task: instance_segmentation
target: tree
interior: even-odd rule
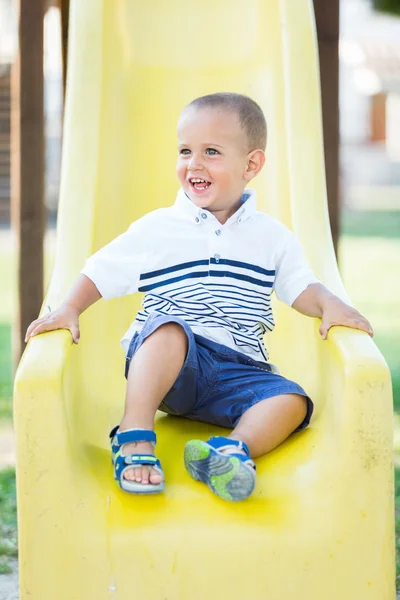
[[[339,82],[338,78],[339,68],[338,52],[339,32],[339,0],[314,0],[314,6],[319,54],[322,106],[324,145],[328,203],[331,229],[334,246],[337,253],[340,224],[339,181],[339,118],[338,95]]]
[[[12,69],[11,150],[11,212],[13,228],[16,234],[18,286],[18,304],[13,331],[13,351],[15,363],[18,363],[24,347],[24,335],[29,323],[36,319],[43,300],[43,244],[45,220],[44,195],[44,121],[43,98],[43,30],[44,4],[43,0],[18,0],[16,4],[19,27],[19,38],[18,53]]]
[[[400,0],[373,0],[373,5],[376,10],[394,15],[400,16]]]

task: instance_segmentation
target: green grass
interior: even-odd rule
[[[394,408],[400,415],[400,355],[398,342],[400,335],[400,276],[400,238],[357,238],[344,235],[341,239],[339,248],[340,270],[347,291],[354,305],[370,320],[375,333],[374,338],[375,342],[385,358],[391,371],[394,394]]]
[[[395,514],[396,544],[396,574],[397,572],[396,581],[396,586],[398,590],[400,587],[400,468],[395,468]]]
[[[0,574],[8,573],[12,571],[9,565],[9,559],[17,557],[18,553],[17,548],[17,519],[16,498],[15,469],[0,470]]]
[[[396,15],[400,16],[400,4],[399,0],[373,0],[373,5],[376,10],[392,15]]]
[[[9,423],[12,418],[12,378],[11,355],[11,326],[8,324],[0,324],[0,430],[2,423]]]
[[[353,211],[347,210],[342,213],[341,228],[341,234],[347,236],[368,238],[377,237],[391,238],[398,239],[400,230],[400,211]]]

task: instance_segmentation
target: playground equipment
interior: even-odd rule
[[[319,323],[275,303],[277,327],[267,344],[282,373],[304,385],[316,403],[315,415],[310,429],[296,434],[268,456],[258,460],[258,480],[254,495],[246,502],[231,505],[212,495],[204,485],[192,481],[185,471],[182,458],[185,441],[221,432],[216,428],[160,414],[156,426],[159,441],[157,450],[166,474],[166,493],[152,498],[123,494],[113,481],[108,432],[121,419],[124,396],[124,357],[118,341],[139,308],[139,296],[99,302],[81,317],[81,342],[73,347],[69,331],[51,332],[31,340],[18,369],[15,387],[21,600],[215,600],[223,595],[232,600],[393,600],[395,592],[392,457],[392,414],[390,376],[382,356],[366,333],[334,327],[324,343],[318,333]],[[269,126],[267,170],[255,180],[260,208],[279,218],[295,231],[317,276],[343,299],[347,298],[339,277],[329,231],[326,199],[317,54],[312,3],[305,0],[204,0],[201,4],[180,0],[75,0],[71,2],[69,58],[61,189],[55,268],[42,310],[59,307],[87,258],[144,213],[173,203],[178,185],[174,171],[176,152],[175,127],[181,108],[194,97],[217,91],[238,91],[252,96],[264,109]]]

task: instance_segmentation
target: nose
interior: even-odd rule
[[[188,170],[193,171],[201,170],[204,168],[202,163],[201,158],[198,154],[193,153],[188,163]]]

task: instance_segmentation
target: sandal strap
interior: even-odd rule
[[[221,450],[228,447],[232,446],[236,446],[239,450],[244,450],[248,458],[246,459],[250,458],[250,452],[247,444],[241,441],[228,438],[221,436],[213,436],[206,442],[216,450]],[[246,458],[242,455],[238,454],[233,456],[241,456],[242,458]]]
[[[122,432],[118,432],[118,426],[110,432],[110,438],[115,438],[113,441],[119,446],[128,443],[137,442],[149,442],[155,445],[156,443],[156,435],[154,431],[150,430],[135,428],[126,430]]]
[[[222,450],[229,447],[235,446],[239,449],[244,451],[247,454],[235,453],[229,453],[229,456],[238,458],[242,462],[243,462],[251,467],[256,471],[256,466],[254,462],[251,458],[250,453],[248,446],[244,442],[221,436],[214,436],[207,441],[208,445],[218,451]]]
[[[160,461],[154,455],[144,454],[131,454],[123,456],[120,457],[124,459],[125,464],[140,466],[141,465],[149,465],[160,466]]]
[[[114,473],[115,479],[119,480],[126,469],[131,468],[139,467],[143,465],[147,465],[151,466],[156,469],[163,475],[163,472],[160,461],[153,455],[138,454],[124,455],[117,453],[114,460]]]

